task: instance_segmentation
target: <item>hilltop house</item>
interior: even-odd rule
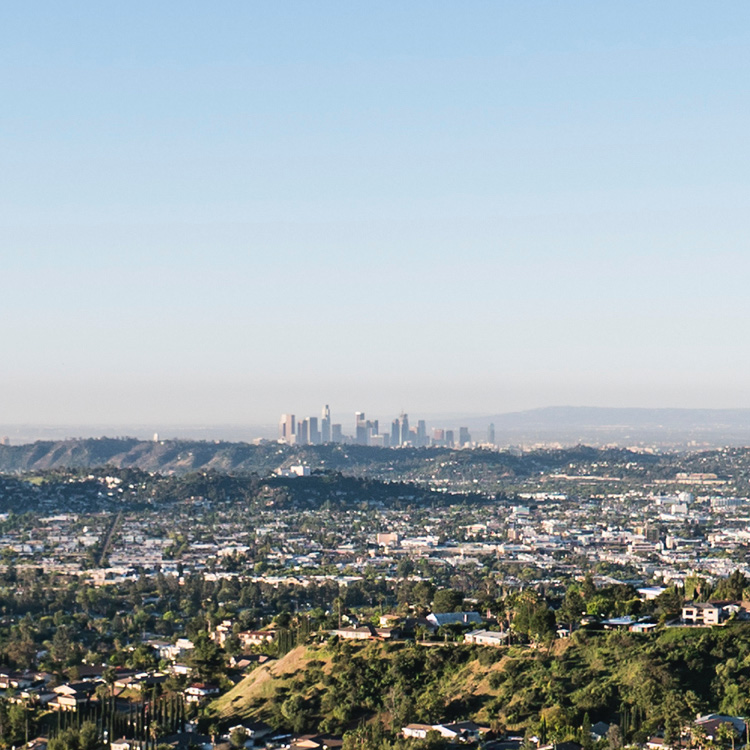
[[[343,639],[352,640],[362,640],[376,637],[377,634],[374,628],[370,625],[363,625],[356,627],[343,627],[330,631],[331,634]]]
[[[484,727],[469,721],[453,723],[428,725],[426,724],[412,723],[404,726],[401,731],[402,735],[407,738],[426,739],[429,732],[436,732],[446,739],[455,742],[474,742],[478,740],[482,734],[489,732],[489,727]]]
[[[186,701],[190,703],[198,703],[205,699],[219,694],[220,690],[218,686],[204,683],[192,683],[185,691]]]
[[[478,629],[465,634],[464,641],[467,643],[485,646],[498,647],[506,645],[506,641],[509,634],[505,632],[490,631],[482,629]]]
[[[699,603],[692,602],[682,607],[682,622],[686,624],[709,626],[718,625],[730,618],[733,615],[744,613],[745,611],[741,602],[731,601],[711,601]]]
[[[451,625],[474,625],[481,624],[482,620],[481,616],[476,612],[455,612],[451,613],[430,613],[425,619],[436,629],[442,626]]]
[[[740,718],[722,714],[708,714],[697,718],[695,722],[695,726],[704,732],[707,740],[712,741],[720,740],[719,731],[720,727],[725,724],[729,725],[736,738],[742,738],[745,734],[747,730],[746,725],[744,720]]]
[[[49,707],[57,710],[72,711],[76,711],[80,705],[85,704],[89,701],[95,689],[95,684],[92,682],[77,682],[64,684],[54,688],[57,697],[48,703]]]

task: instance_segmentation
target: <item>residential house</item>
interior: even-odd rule
[[[196,748],[200,750],[213,750],[213,743],[210,736],[205,735],[201,735],[194,732],[183,732],[158,738],[158,744],[170,745],[175,750],[192,750]]]
[[[463,640],[467,643],[485,646],[498,647],[506,645],[506,641],[509,633],[492,631],[482,629],[478,629],[465,634]]]
[[[413,723],[402,727],[401,733],[405,738],[425,739],[429,732],[437,732],[440,736],[453,742],[473,742],[478,740],[482,734],[489,732],[489,727],[483,727],[470,721],[459,722],[446,724],[436,724],[432,725]]]
[[[218,686],[204,683],[192,683],[185,691],[186,701],[192,703],[198,703],[209,697],[219,694],[220,690]]]
[[[725,724],[730,725],[733,733],[737,739],[742,738],[746,732],[746,725],[744,720],[740,718],[722,714],[708,714],[710,715],[700,716],[695,720],[695,726],[701,729],[705,734],[707,740],[711,741],[715,741],[719,740],[719,730],[721,726]]]
[[[652,736],[647,739],[646,745],[647,750],[672,750],[672,746],[667,743],[663,737],[656,736]]]
[[[228,639],[232,634],[232,622],[229,620],[224,620],[223,622],[216,626],[215,630],[209,636],[219,645],[223,647]]]
[[[111,750],[141,750],[144,744],[139,741],[122,737],[111,742]]]
[[[34,676],[30,674],[26,674],[18,672],[0,672],[0,689],[6,689],[10,688],[17,689],[22,689],[30,687],[35,681]]]
[[[76,683],[69,683],[53,688],[58,697],[52,700],[48,705],[52,708],[57,710],[72,711],[77,711],[79,706],[88,703],[95,689],[95,684],[91,682],[78,682]]]
[[[402,727],[401,734],[405,737],[420,739],[425,739],[430,731],[434,731],[433,726],[426,724],[412,723]]]
[[[482,620],[481,616],[476,612],[454,612],[452,613],[431,613],[427,616],[426,620],[435,628],[448,625],[472,625],[481,624]]]
[[[655,630],[659,627],[659,624],[655,622],[646,620],[642,620],[637,622],[630,626],[629,631],[636,633],[647,633],[651,632]]]
[[[464,721],[447,724],[439,724],[432,727],[443,737],[451,741],[466,742],[474,742],[479,740],[481,735],[489,732],[490,727],[483,727],[471,721]]]
[[[611,618],[603,620],[601,623],[605,630],[627,630],[634,624],[635,620],[632,616],[626,615],[626,616]]]
[[[271,642],[275,639],[277,632],[276,630],[260,630],[258,631],[245,631],[238,633],[238,638],[242,647],[245,649],[265,643]]]
[[[289,746],[289,750],[337,750],[343,746],[343,739],[339,737],[324,735],[303,735],[294,739]]]
[[[383,640],[396,640],[402,637],[402,630],[398,627],[376,627],[375,630],[377,637]]]
[[[107,669],[106,665],[88,665],[84,664],[77,667],[78,677],[81,681],[88,681],[99,680],[103,678],[104,671]]]
[[[237,730],[243,730],[247,737],[244,747],[249,748],[253,747],[256,742],[272,734],[274,728],[263,722],[248,722],[248,723],[237,725],[229,728],[227,735],[229,737]]]
[[[711,601],[698,603],[692,602],[682,607],[682,621],[687,624],[710,626],[718,625],[727,620],[731,615],[741,613],[743,608],[741,603],[732,601]]]
[[[369,625],[361,625],[363,626],[344,627],[330,631],[331,635],[335,635],[342,639],[353,640],[361,640],[373,638],[377,637],[377,633],[373,627]]]
[[[599,721],[591,726],[591,738],[598,741],[606,738],[610,725],[605,722]]]

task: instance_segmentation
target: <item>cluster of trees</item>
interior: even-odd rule
[[[729,576],[718,580],[714,587],[705,579],[699,576],[691,576],[686,579],[682,593],[685,599],[705,601],[709,599],[722,600],[750,600],[750,582],[741,570],[736,570]]]
[[[98,728],[94,722],[86,721],[80,727],[72,726],[59,732],[54,736],[50,738],[48,745],[48,750],[99,750],[104,746]]]
[[[52,750],[94,750],[102,746],[105,735],[111,738],[125,737],[139,741],[145,749],[156,750],[158,739],[183,730],[189,710],[181,693],[172,691],[166,686],[155,687],[139,702],[131,703],[115,700],[111,675],[107,683],[100,685],[89,701],[81,705],[76,712],[48,712],[36,710],[24,702],[0,701],[0,747],[19,746],[39,734],[49,737]]]

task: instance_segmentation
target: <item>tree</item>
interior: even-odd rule
[[[622,733],[621,735],[620,727],[616,724],[611,724],[607,732],[607,742],[609,750],[620,750],[623,746]]]
[[[727,745],[731,744],[732,750],[735,750],[736,731],[733,723],[729,721],[724,721],[718,727],[717,736],[722,745]]]
[[[54,634],[51,646],[51,655],[55,661],[64,664],[71,660],[73,654],[73,650],[67,626],[59,626]]]
[[[685,599],[691,601],[704,599],[707,593],[708,587],[707,581],[703,578],[696,575],[685,577],[684,586]]]
[[[281,713],[288,722],[290,727],[294,733],[299,733],[304,729],[308,719],[308,714],[305,709],[303,697],[298,694],[293,694],[282,703],[281,708]]]
[[[582,593],[584,600],[588,601],[596,592],[596,587],[593,579],[591,575],[587,574],[582,585]]]
[[[436,590],[432,605],[433,612],[438,613],[447,613],[457,611],[462,605],[464,597],[462,593],[454,589],[448,588]]]
[[[397,568],[397,575],[401,578],[406,578],[413,574],[415,567],[413,561],[407,557],[403,557],[399,562]]]
[[[657,609],[661,614],[661,619],[665,620],[679,615],[683,604],[683,598],[680,592],[674,586],[670,586],[654,600]]]
[[[233,747],[238,748],[244,748],[245,744],[249,738],[248,731],[243,727],[239,726],[232,730],[230,737],[230,741]]]
[[[189,661],[191,667],[202,681],[210,681],[218,679],[223,674],[225,666],[225,655],[223,650],[213,641],[209,637],[205,631],[201,631],[194,639],[194,646]]]
[[[557,617],[559,623],[568,625],[568,628],[572,631],[575,624],[579,622],[586,609],[583,598],[577,588],[567,588],[562,604],[558,610]]]
[[[99,750],[102,746],[96,725],[92,722],[83,722],[80,729],[74,727],[64,730],[49,741],[48,750]]]
[[[663,704],[665,735],[665,740],[673,745],[681,743],[683,728],[690,723],[693,716],[692,709],[684,694],[673,691],[667,693]]]
[[[700,725],[694,725],[691,729],[691,734],[692,742],[693,746],[697,746],[699,748],[705,747],[707,741],[707,737],[706,732],[704,727]]]
[[[581,728],[581,742],[583,750],[591,750],[593,743],[591,733],[591,721],[588,712],[586,712],[583,718],[583,722]]]
[[[718,583],[714,592],[713,597],[716,599],[737,600],[741,600],[745,589],[748,585],[748,580],[738,568],[727,578],[721,579]]]
[[[539,599],[538,595],[532,591],[524,591],[518,598],[514,610],[514,615],[511,627],[517,632],[539,641],[544,641],[552,637],[555,632],[555,619],[554,614],[543,599]]]

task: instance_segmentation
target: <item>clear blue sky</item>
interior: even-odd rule
[[[555,404],[666,406],[750,406],[749,98],[750,78],[750,5],[746,2],[439,2],[16,2],[0,4],[0,74],[2,101],[0,168],[1,320],[0,423],[259,422],[275,420],[281,411],[312,412],[328,401],[338,412],[491,413]]]

